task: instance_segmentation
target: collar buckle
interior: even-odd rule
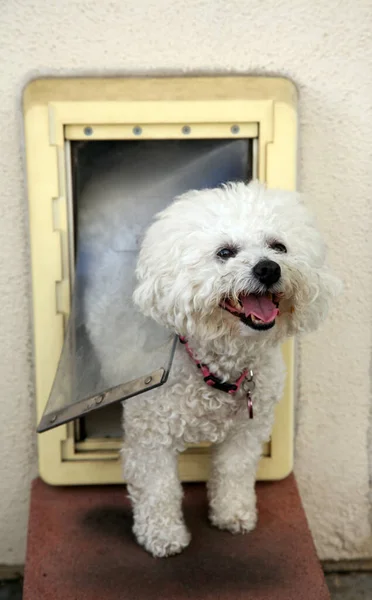
[[[243,382],[242,386],[244,391],[248,394],[248,393],[252,393],[255,389],[256,385],[254,379],[254,374],[253,370],[250,369],[246,377]]]

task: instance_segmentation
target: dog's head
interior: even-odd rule
[[[157,217],[146,233],[141,249],[136,272],[138,284],[134,294],[134,301],[146,315],[186,336],[200,335],[205,339],[217,339],[220,335],[251,336],[278,341],[297,332],[315,330],[326,315],[330,301],[340,290],[338,280],[331,275],[325,264],[325,247],[313,220],[298,195],[291,192],[268,190],[256,181],[246,185],[242,183],[230,184],[222,188],[187,193],[177,199]]]

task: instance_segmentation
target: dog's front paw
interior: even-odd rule
[[[155,557],[166,557],[178,554],[189,545],[191,538],[190,534],[182,522],[170,523],[164,526],[164,524],[153,527],[146,527],[145,531],[137,525],[134,526],[133,530],[139,544]]]
[[[212,524],[220,529],[229,531],[234,534],[241,533],[246,533],[251,531],[255,528],[257,521],[257,510],[251,506],[240,506],[238,507],[231,507],[231,509],[222,511],[211,510],[210,515],[210,520]]]

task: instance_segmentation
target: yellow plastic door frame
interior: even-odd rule
[[[141,128],[141,139],[182,139],[188,126],[188,138],[254,138],[256,146],[256,175],[269,186],[293,190],[296,186],[297,123],[297,96],[295,86],[288,79],[243,77],[131,78],[74,78],[33,80],[26,87],[23,95],[30,227],[33,296],[34,352],[37,417],[40,421],[50,392],[63,343],[65,322],[70,310],[71,221],[68,214],[66,165],[68,140],[135,139]],[[38,438],[40,476],[49,484],[60,485],[122,483],[118,446],[119,442],[104,440],[77,442],[73,424],[67,424],[42,434]],[[270,442],[260,462],[257,478],[261,480],[280,479],[289,474],[293,465],[293,402],[294,342],[290,341],[283,346],[288,373],[284,395],[276,410],[275,424]],[[179,465],[180,476],[183,481],[202,481],[208,477],[209,465],[208,446],[192,447],[180,456]]]

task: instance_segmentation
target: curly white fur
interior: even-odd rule
[[[254,369],[256,386],[253,396],[255,415],[253,420],[248,419],[244,390],[232,396],[207,386],[196,366],[179,344],[168,381],[164,386],[125,402],[123,423],[125,434],[123,450],[124,472],[134,509],[134,532],[139,543],[155,556],[166,556],[180,552],[190,542],[190,535],[184,523],[181,510],[182,490],[177,474],[177,454],[189,443],[208,441],[213,443],[212,471],[208,487],[211,523],[234,533],[251,531],[256,523],[255,476],[263,442],[269,438],[273,423],[274,406],[281,396],[286,375],[279,345],[284,339],[297,333],[316,329],[326,315],[331,299],[339,290],[338,282],[325,266],[325,248],[318,230],[299,196],[295,193],[268,190],[256,181],[248,185],[236,183],[220,188],[184,194],[159,214],[148,230],[142,245],[136,272],[138,281],[133,300],[143,313],[188,339],[193,352],[217,376],[226,381],[235,381],[246,368]],[[219,306],[225,297],[236,298],[242,293],[263,293],[262,285],[255,279],[252,269],[261,259],[271,259],[280,265],[281,277],[274,287],[282,296],[279,316],[271,330],[256,331]],[[113,368],[99,339],[101,335],[93,319],[89,326],[92,339],[97,331],[96,343],[102,366],[108,371]],[[232,245],[239,250],[235,257],[222,261],[215,255],[219,248]],[[271,248],[273,240],[286,245],[287,253],[279,253]],[[120,346],[120,331],[116,343]],[[121,311],[119,304],[113,311]]]

